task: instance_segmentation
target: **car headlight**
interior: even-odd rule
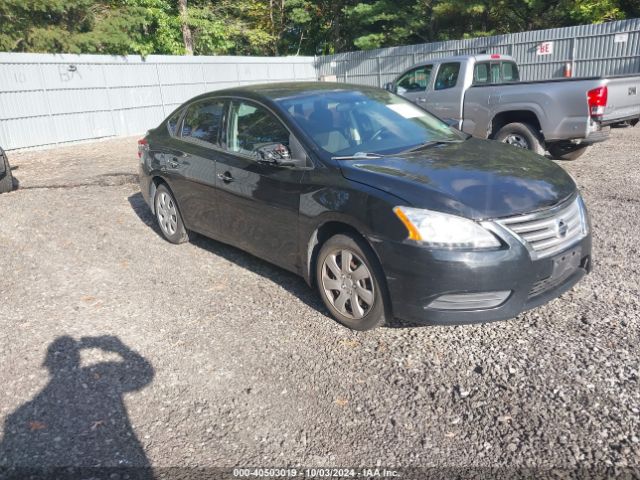
[[[581,219],[582,231],[585,236],[589,233],[590,226],[590,222],[589,218],[584,200],[579,192],[577,197],[580,210]]]
[[[398,206],[392,210],[407,228],[410,239],[430,247],[450,249],[492,249],[500,247],[501,243],[494,235],[475,221],[461,217],[429,210],[402,206]]]

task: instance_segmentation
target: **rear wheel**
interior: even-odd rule
[[[541,155],[544,155],[545,151],[541,137],[535,128],[528,124],[524,123],[514,122],[515,123],[510,123],[500,128],[494,137],[498,141],[512,145],[516,147],[531,150]]]
[[[155,195],[154,204],[157,222],[164,237],[170,242],[176,244],[184,243],[189,239],[185,228],[176,202],[170,190],[162,183],[157,189]]]
[[[0,162],[4,162],[3,163],[4,176],[0,177],[0,193],[5,193],[9,192],[13,190],[14,184],[13,178],[10,166],[8,160],[4,152],[0,147]]]
[[[386,294],[382,271],[370,247],[363,241],[355,236],[344,234],[339,234],[330,238],[321,248],[316,264],[316,282],[321,298],[333,317],[340,323],[349,328],[356,330],[369,330],[385,324],[386,318]]]
[[[578,158],[584,154],[589,146],[581,145],[576,145],[568,143],[556,143],[548,145],[548,150],[551,156],[555,160],[574,160]]]

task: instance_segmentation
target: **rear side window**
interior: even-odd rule
[[[219,145],[219,136],[224,110],[224,100],[204,100],[188,107],[183,120],[181,135],[182,139],[196,143],[215,146]]]
[[[420,92],[425,91],[429,83],[431,73],[432,69],[432,65],[426,65],[414,69],[406,73],[399,78],[397,82],[397,86],[400,91],[399,93],[403,93]]]
[[[272,144],[282,144],[289,147],[290,135],[286,127],[269,111],[265,108],[245,101],[233,101],[230,108],[227,144],[229,150],[247,155],[254,156],[259,148]]]
[[[184,109],[180,109],[172,115],[167,121],[167,127],[168,131],[171,136],[175,136],[177,134],[178,124],[181,115]]]
[[[441,90],[455,87],[457,83],[458,78],[460,69],[460,62],[456,62],[454,63],[445,63],[440,66],[435,82],[434,90]]]

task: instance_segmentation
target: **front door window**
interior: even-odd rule
[[[269,111],[265,108],[243,100],[232,101],[229,118],[229,126],[227,134],[227,146],[230,151],[253,157],[257,156],[258,149],[265,146],[275,144],[281,144],[289,148],[290,138],[289,130]]]

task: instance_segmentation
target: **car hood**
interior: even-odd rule
[[[460,215],[479,220],[503,217],[536,211],[556,204],[570,196],[576,191],[576,185],[570,176],[560,167],[553,162],[532,152],[493,141],[470,139],[461,143],[434,145],[417,152],[388,156],[377,159],[359,159],[339,161],[343,175],[348,179],[383,190],[403,199],[412,206]]]

